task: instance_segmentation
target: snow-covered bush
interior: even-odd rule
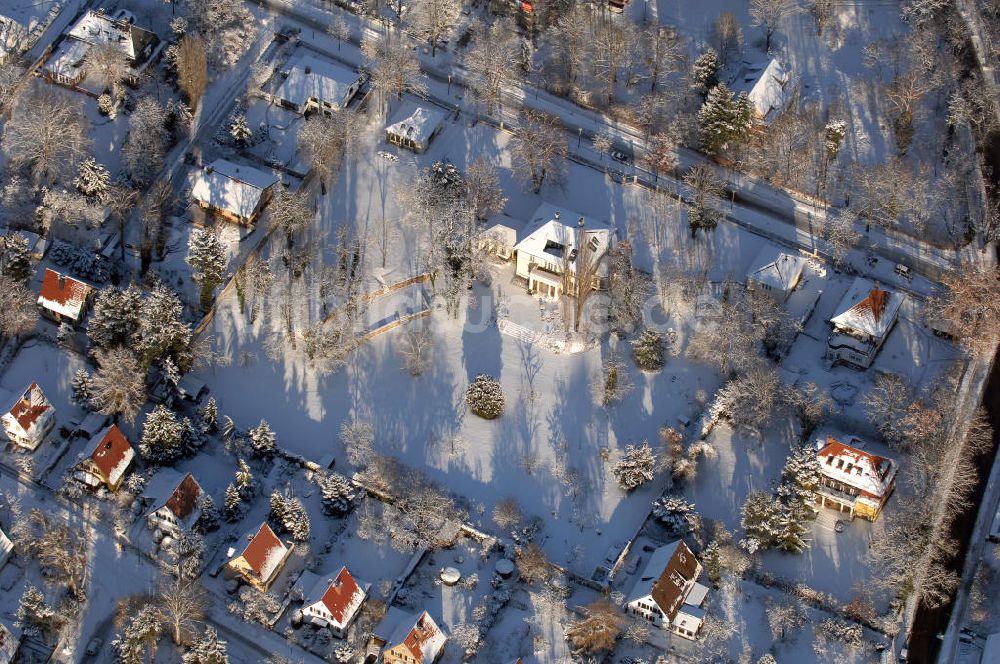
[[[308,515],[301,501],[292,495],[287,488],[283,494],[276,490],[271,494],[270,501],[271,509],[270,520],[275,523],[279,532],[290,532],[294,540],[298,542],[304,542],[309,539],[310,531],[310,524]]]
[[[505,401],[501,385],[497,380],[486,374],[479,374],[467,390],[466,403],[473,413],[485,419],[494,419],[500,416],[504,409]]]
[[[108,261],[104,256],[78,248],[65,242],[56,240],[53,243],[48,255],[52,262],[61,267],[65,267],[72,274],[94,282],[105,283],[110,277],[110,266]]]
[[[678,535],[683,535],[698,529],[702,520],[695,510],[695,505],[678,496],[668,495],[658,499],[653,503],[652,514],[662,524]]]
[[[646,330],[636,339],[632,343],[635,360],[638,367],[646,371],[655,371],[661,369],[664,365],[665,350],[663,336],[653,330]]]
[[[644,442],[641,446],[627,445],[624,453],[611,469],[623,490],[630,491],[653,479],[655,460],[650,446]]]
[[[97,102],[98,109],[100,114],[114,118],[115,106],[112,98],[109,94],[105,93],[99,96]]]
[[[863,642],[864,633],[861,625],[838,620],[831,618],[827,618],[820,622],[820,628],[830,636],[837,640],[850,646],[860,646]]]

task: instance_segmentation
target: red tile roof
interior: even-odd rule
[[[321,600],[329,612],[340,624],[344,624],[346,618],[351,618],[346,612],[356,594],[362,591],[346,567],[342,567],[336,578],[330,584]]]
[[[201,487],[189,472],[178,485],[171,496],[166,503],[166,507],[180,520],[186,519],[193,511],[202,492]]]
[[[652,598],[670,621],[674,619],[684,601],[684,590],[688,582],[694,580],[698,566],[696,558],[683,540],[679,540],[674,552],[659,578],[652,587]]]
[[[263,578],[269,575],[270,570],[264,569],[270,555],[276,548],[285,549],[284,545],[273,532],[267,523],[263,523],[257,533],[251,540],[241,555],[254,572]]]
[[[429,620],[425,611],[418,619],[416,623],[411,629],[402,644],[410,651],[417,662],[423,662],[427,653],[425,651],[425,643],[434,639],[439,633],[434,622]]]
[[[90,289],[88,285],[71,277],[46,268],[40,292],[40,296],[46,300],[54,302],[64,306],[84,301]]]
[[[10,410],[11,416],[15,418],[25,432],[29,431],[39,417],[51,407],[45,398],[43,393],[37,383],[32,383],[24,392],[21,398],[14,403]]]
[[[119,466],[130,454],[132,448],[127,438],[116,425],[113,424],[105,430],[104,435],[99,441],[91,455],[91,459],[107,480],[113,480],[112,475]]]
[[[855,305],[853,309],[859,313],[866,311],[871,313],[875,322],[878,323],[885,311],[888,300],[888,293],[880,289],[877,283],[876,283],[866,298]]]

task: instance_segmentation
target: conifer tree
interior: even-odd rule
[[[182,657],[183,664],[229,664],[226,642],[219,640],[216,630],[211,626],[207,626],[204,635],[198,639]]]
[[[255,456],[267,459],[273,457],[276,451],[276,438],[266,421],[262,419],[257,427],[253,428],[249,431],[249,439],[251,447]]]
[[[234,483],[230,483],[227,487],[225,492],[224,499],[225,516],[226,520],[231,522],[237,520],[242,502],[242,498],[238,489]]]
[[[77,176],[73,183],[76,188],[83,194],[88,197],[101,198],[107,192],[110,185],[110,174],[108,169],[91,157],[80,164]]]
[[[193,269],[193,280],[200,286],[200,302],[202,310],[206,312],[211,308],[215,288],[222,283],[226,265],[226,252],[224,247],[215,232],[207,229],[195,229],[191,234],[189,240],[189,254],[186,261]]]
[[[239,114],[234,119],[230,127],[230,134],[233,140],[237,145],[244,146],[248,145],[253,134],[253,132],[247,124],[245,115]]]
[[[718,83],[719,61],[717,52],[713,49],[709,48],[695,60],[692,66],[691,77],[691,84],[693,89],[699,94],[703,95],[709,90],[715,87]]]
[[[4,238],[0,255],[0,274],[18,282],[26,282],[33,273],[31,254],[26,237],[19,233],[11,233]]]
[[[641,369],[648,371],[660,370],[664,365],[664,357],[665,351],[663,337],[657,332],[653,330],[645,330],[638,339],[632,341],[633,350],[637,366]]]
[[[612,467],[612,471],[617,479],[620,487],[626,491],[630,491],[653,479],[655,462],[652,450],[646,442],[638,446],[630,444],[626,446],[624,453],[617,463]]]
[[[202,422],[203,427],[207,433],[214,433],[218,431],[218,419],[217,404],[214,397],[209,397],[204,407],[200,408],[199,412]]]
[[[166,464],[178,458],[182,452],[182,427],[174,413],[161,404],[148,414],[144,423],[142,437],[138,448],[144,459],[151,463]]]
[[[93,390],[92,378],[89,372],[84,369],[78,369],[74,374],[71,385],[72,392],[71,401],[76,405],[86,410],[91,410],[92,406]]]

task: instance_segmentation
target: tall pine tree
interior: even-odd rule
[[[142,436],[139,446],[140,453],[147,462],[162,464],[167,464],[178,458],[182,452],[182,427],[174,413],[161,404],[148,414],[144,423]]]
[[[224,247],[215,232],[207,229],[195,229],[190,235],[187,261],[193,270],[193,278],[200,288],[200,302],[203,311],[207,312],[212,305],[214,290],[222,281],[226,266],[226,252]]]

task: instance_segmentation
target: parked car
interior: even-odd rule
[[[612,159],[621,163],[626,164],[631,161],[629,155],[623,151],[618,149],[612,149],[610,153]]]
[[[88,642],[85,653],[89,656],[96,656],[100,651],[103,644],[103,640],[98,637],[94,637]]]

